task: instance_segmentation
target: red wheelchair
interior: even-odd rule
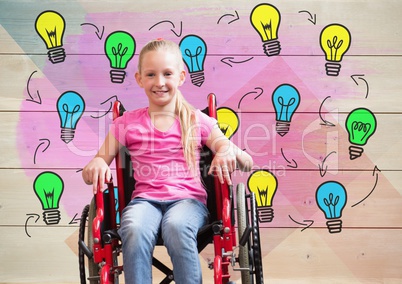
[[[214,284],[234,283],[231,279],[230,271],[240,271],[242,283],[253,283],[260,284],[264,282],[259,230],[259,221],[254,193],[247,193],[244,184],[240,183],[236,188],[236,203],[233,187],[226,184],[222,184],[214,177],[207,174],[212,158],[212,152],[206,146],[201,153],[200,169],[202,178],[208,192],[207,206],[210,213],[210,222],[197,233],[198,252],[202,251],[207,245],[213,243],[214,253],[214,258],[208,266],[214,270]],[[117,232],[120,225],[119,220],[123,210],[130,200],[135,184],[131,162],[127,151],[124,147],[115,158],[116,168],[117,188],[112,182],[107,184],[107,190],[102,193],[98,190],[90,204],[84,207],[81,217],[78,242],[79,254],[80,283],[101,284],[119,283],[119,277],[123,271],[124,264],[119,264],[119,257],[122,252],[121,240]],[[173,271],[154,257],[152,262],[153,266],[163,272],[166,276],[160,283],[169,283],[174,281]],[[215,94],[209,94],[208,99],[208,107],[203,111],[212,117],[217,118]],[[125,111],[120,102],[116,101],[113,107],[113,118],[120,116]],[[160,239],[156,245],[164,245]]]

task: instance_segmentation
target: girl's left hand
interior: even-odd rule
[[[233,184],[232,183],[230,175],[232,172],[236,170],[236,155],[231,151],[226,151],[224,152],[217,152],[214,157],[211,163],[211,167],[208,174],[213,174],[217,176],[219,180],[222,184],[226,181],[229,186]]]

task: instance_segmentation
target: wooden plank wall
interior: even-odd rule
[[[238,113],[240,128],[231,139],[254,156],[256,170],[268,170],[277,177],[278,187],[272,205],[274,216],[272,222],[261,224],[264,278],[269,283],[402,283],[402,219],[401,160],[402,84],[400,77],[402,69],[402,32],[400,16],[402,2],[395,0],[350,0],[346,1],[274,0],[268,2],[276,7],[281,16],[278,38],[281,48],[280,55],[268,56],[264,54],[260,37],[250,24],[250,13],[261,1],[220,0],[208,1],[128,1],[77,1],[2,0],[0,4],[0,140],[2,151],[0,162],[1,195],[0,202],[0,283],[78,283],[77,234],[80,213],[91,197],[90,189],[81,182],[80,170],[97,150],[110,124],[110,105],[117,97],[129,108],[146,106],[146,98],[133,80],[139,50],[149,40],[161,37],[179,42],[187,35],[197,35],[207,43],[207,54],[204,67],[205,81],[200,87],[193,85],[189,76],[182,90],[190,102],[201,109],[205,104],[206,95],[212,92],[217,95],[219,107],[228,107]],[[103,50],[106,36],[117,30],[127,31],[135,38],[137,49],[126,70],[127,76],[122,84],[112,83],[109,77],[110,66]],[[66,23],[63,45],[66,55],[64,62],[53,64],[49,61],[46,47],[34,29],[38,14],[52,9],[62,15]],[[351,33],[351,46],[342,59],[339,76],[328,76],[325,71],[326,61],[319,42],[321,31],[331,24],[342,24]],[[327,219],[316,203],[316,190],[325,182],[339,182],[346,190],[346,205],[342,213],[342,231],[330,234],[326,225]],[[348,114],[356,108],[366,108],[376,116],[377,128],[364,147],[362,156],[352,161],[349,157],[349,142],[345,124]],[[51,226],[42,219],[43,208],[33,189],[35,179],[48,171],[56,173],[64,183],[59,209],[61,219]],[[289,132],[282,137],[275,132],[275,113],[271,98],[276,88],[283,84],[290,84],[300,93],[300,103],[292,119]],[[60,139],[60,122],[56,106],[58,98],[67,91],[75,91],[84,99],[85,112],[78,122],[73,140],[67,143]],[[206,283],[212,283],[211,271],[207,269],[207,259],[212,257],[212,251],[207,249],[201,256]],[[233,178],[238,182],[246,182],[251,174],[236,173]]]

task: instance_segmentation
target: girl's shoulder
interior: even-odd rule
[[[215,124],[216,120],[208,115],[208,113],[207,109],[205,110],[196,109],[195,108],[194,113],[198,121],[210,121]]]
[[[126,110],[123,114],[114,121],[114,124],[122,124],[126,126],[134,124],[141,124],[147,119],[148,115],[148,107],[143,107],[145,108],[141,108],[132,110]]]
[[[148,107],[143,107],[145,108],[141,108],[132,110],[128,110],[124,112],[122,116],[124,119],[129,121],[134,120],[142,119],[147,116],[148,111]]]

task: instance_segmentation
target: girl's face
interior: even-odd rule
[[[185,79],[185,71],[180,68],[181,64],[180,59],[171,51],[160,49],[162,50],[150,51],[145,53],[142,58],[141,71],[136,73],[135,76],[137,82],[140,87],[143,88],[149,100],[150,109],[154,110],[161,109],[172,111],[174,112],[176,95],[178,87],[184,83]]]

